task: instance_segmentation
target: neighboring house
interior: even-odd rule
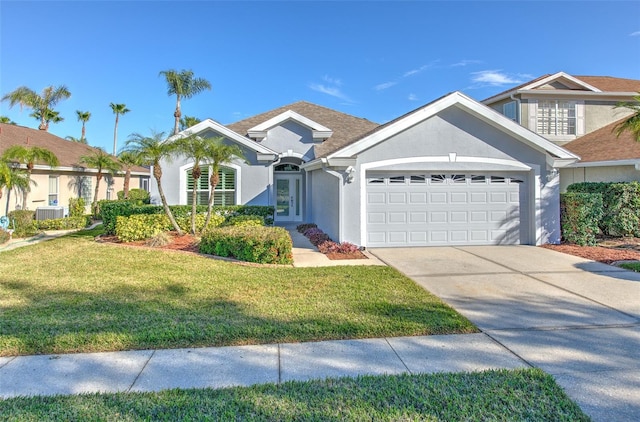
[[[223,137],[225,142],[237,144],[244,150],[246,161],[236,160],[226,165],[216,203],[272,205],[276,208],[275,220],[282,223],[314,222],[335,240],[351,242],[364,247],[497,244],[538,244],[560,241],[558,169],[576,162],[577,156],[461,93],[454,92],[381,126],[368,121],[305,102],[299,102],[226,126],[207,120],[189,129],[189,133]],[[163,186],[169,203],[188,204],[191,161],[180,159],[164,165]],[[152,185],[152,196],[158,196]],[[204,182],[200,187],[208,193]]]
[[[96,182],[96,169],[85,167],[81,162],[81,157],[91,155],[95,149],[85,144],[69,141],[58,137],[48,132],[15,125],[0,123],[0,155],[8,148],[13,145],[36,146],[48,149],[56,155],[59,161],[59,166],[52,168],[46,165],[36,164],[32,176],[33,183],[27,197],[27,209],[36,210],[40,216],[51,215],[68,214],[69,198],[84,197],[88,212],[93,199]],[[100,184],[99,199],[116,199],[116,192],[123,189],[124,171],[114,176],[106,172]],[[135,167],[132,172],[130,187],[148,190],[150,173],[148,169],[143,167]],[[22,205],[22,197],[18,192],[12,191],[10,197],[9,210],[20,209]],[[0,215],[4,214],[8,195],[4,188],[0,208]]]
[[[525,127],[560,145],[581,157],[580,161],[561,170],[561,190],[565,190],[568,185],[575,182],[590,181],[627,181],[640,180],[640,147],[633,142],[628,134],[622,135],[619,140],[613,132],[615,125],[632,113],[627,109],[614,107],[621,102],[633,102],[640,91],[640,80],[618,78],[602,76],[574,76],[561,72],[551,75],[546,75],[486,99],[482,102]]]

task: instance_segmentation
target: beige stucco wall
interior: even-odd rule
[[[89,197],[93,199],[97,179],[95,173],[79,172],[54,173],[39,171],[36,170],[32,175],[32,180],[36,183],[31,185],[31,190],[27,196],[27,209],[34,210],[39,207],[50,206],[49,201],[49,176],[57,175],[58,179],[58,201],[57,206],[63,207],[68,211],[69,199],[78,197],[77,182],[78,178],[82,176],[86,176],[91,178],[90,194]],[[107,191],[110,190],[110,199],[117,199],[117,192],[123,190],[124,180],[124,176],[120,175],[113,177],[105,174],[100,182],[98,200],[107,199]],[[10,196],[9,205],[9,212],[22,207],[22,196],[14,191],[12,191]],[[0,202],[0,215],[4,215],[7,202],[7,192],[4,188]],[[131,189],[140,187],[140,176],[132,176],[130,183]],[[90,213],[90,200],[86,205],[86,212]],[[110,178],[112,184],[107,183]]]
[[[565,192],[567,188],[570,184],[582,182],[621,182],[640,181],[640,171],[636,170],[634,165],[626,166],[591,167],[571,168],[560,169],[560,186],[561,192]]]
[[[585,103],[585,133],[589,133],[600,128],[623,118],[630,115],[631,112],[623,108],[614,108],[617,102],[590,102]]]

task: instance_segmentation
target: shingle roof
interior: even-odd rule
[[[260,124],[289,110],[293,111],[318,123],[332,130],[333,132],[332,136],[321,144],[315,146],[315,157],[322,157],[338,149],[351,143],[353,139],[378,127],[379,125],[366,119],[357,117],[308,102],[299,101],[237,122],[226,126],[230,129],[242,135],[246,135],[248,130]]]
[[[640,92],[640,80],[620,78],[605,76],[580,76],[570,75],[580,80],[587,84],[599,89],[604,92]],[[483,103],[489,102],[493,99],[518,90],[526,86],[551,76],[551,74],[546,74],[531,80],[523,83],[515,87],[508,89],[483,100]]]
[[[620,120],[610,124],[583,136],[569,143],[563,145],[564,148],[580,156],[580,162],[614,161],[619,160],[640,159],[640,142],[635,141],[630,131],[625,131],[618,138],[614,132],[615,127],[625,119]]]
[[[36,146],[48,149],[54,153],[57,157],[61,167],[85,167],[81,163],[81,157],[92,154],[96,149],[88,145],[63,139],[48,132],[16,125],[0,123],[0,155],[12,145]],[[147,168],[136,166],[131,170],[135,172],[150,173]]]

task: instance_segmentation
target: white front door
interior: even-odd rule
[[[275,221],[302,221],[302,205],[301,201],[302,191],[302,178],[300,174],[276,174],[275,179],[275,207],[276,205]]]

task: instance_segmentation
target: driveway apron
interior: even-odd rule
[[[462,313],[487,335],[531,365],[549,372],[572,398],[596,421],[623,421],[640,420],[640,274],[542,248],[529,246],[475,246],[471,247],[385,248],[370,250],[378,258],[397,269]]]

